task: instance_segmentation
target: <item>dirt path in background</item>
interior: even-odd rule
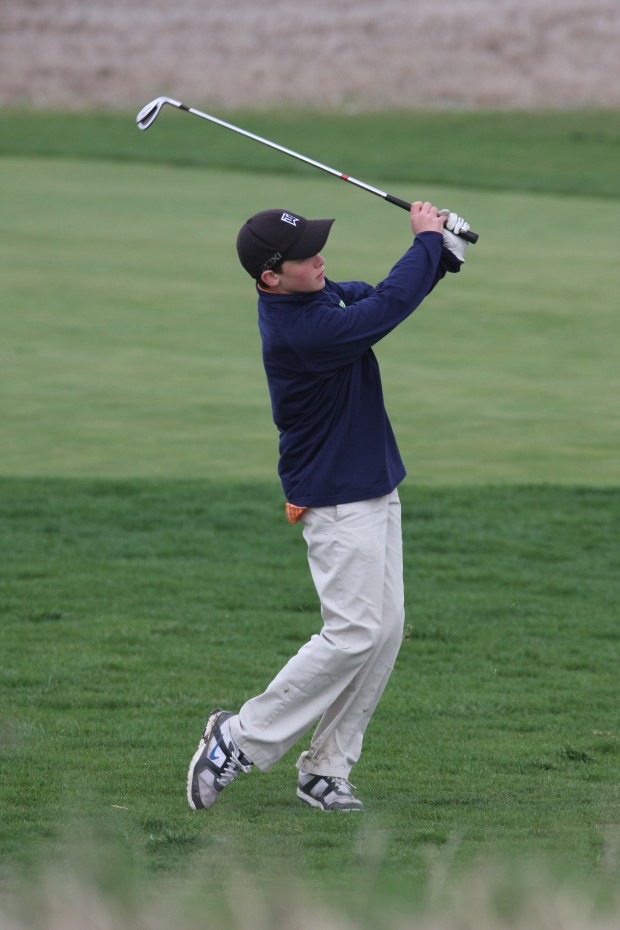
[[[450,107],[531,107],[620,106],[620,0],[381,0],[306,0],[271,0],[266,6],[253,0],[174,0],[0,0],[0,105],[83,108],[91,105],[136,108],[159,93],[222,107],[308,104],[352,108],[437,106]]]

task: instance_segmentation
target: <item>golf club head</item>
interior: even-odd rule
[[[181,102],[168,97],[159,97],[148,103],[141,109],[136,118],[137,125],[140,130],[145,130],[150,127],[157,117],[163,105],[169,104],[178,108],[181,106]]]

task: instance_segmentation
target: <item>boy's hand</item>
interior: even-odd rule
[[[416,201],[411,205],[410,216],[411,226],[414,236],[427,231],[434,231],[442,234],[446,216],[439,216],[437,208],[429,202]]]

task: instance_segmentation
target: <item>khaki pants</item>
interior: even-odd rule
[[[302,754],[296,765],[305,772],[348,778],[351,768],[360,756],[365,729],[387,683],[402,640],[404,611],[401,517],[399,497],[397,491],[374,500],[307,510],[303,517],[310,569],[320,599],[323,628],[293,656],[262,694],[247,701],[230,724],[233,739],[260,770],[266,771],[320,718],[308,751]]]

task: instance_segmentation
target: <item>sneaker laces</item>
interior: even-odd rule
[[[349,782],[346,778],[342,777],[338,777],[334,776],[332,780],[337,784],[339,788],[344,789],[344,793],[348,794],[349,796],[354,797],[353,792],[356,788],[356,786]]]
[[[241,758],[242,754],[240,750],[236,749],[231,750],[226,746],[227,753],[229,757],[222,767],[218,776],[218,780],[222,787],[228,786],[233,779],[241,772],[247,773],[251,771],[252,763],[242,763]]]

